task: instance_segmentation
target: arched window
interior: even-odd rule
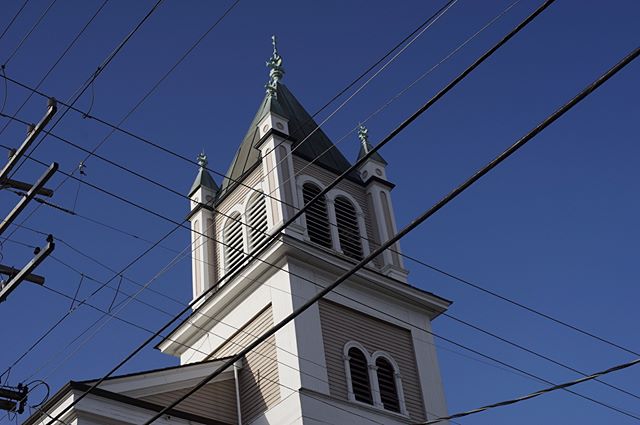
[[[245,253],[244,252],[244,248],[242,228],[241,217],[239,213],[231,215],[224,229],[223,236],[225,247],[225,258],[226,270],[229,271],[235,268],[243,261]]]
[[[356,210],[350,200],[343,196],[337,196],[334,203],[340,246],[344,254],[354,259],[359,260],[363,258],[363,253],[357,214]]]
[[[328,215],[327,210],[326,198],[323,196],[311,205],[305,212],[306,221],[308,234],[311,241],[328,248],[332,248],[332,242]],[[303,186],[303,199],[305,206],[316,196],[321,192],[320,188],[314,184],[306,182]]]
[[[348,359],[352,390],[355,400],[369,404],[373,404],[373,401],[369,376],[369,366],[365,355],[360,349],[353,347],[348,350]]]
[[[386,358],[381,356],[376,359],[375,364],[377,372],[377,377],[380,394],[380,400],[385,410],[397,412],[401,412],[396,381],[396,372],[392,364]]]
[[[266,198],[263,192],[256,192],[250,199],[247,205],[246,215],[249,235],[249,250],[252,250],[256,246],[267,236],[266,232],[268,227],[266,204]]]

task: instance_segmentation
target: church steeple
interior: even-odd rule
[[[212,192],[214,197],[218,194],[219,188],[217,184],[206,169],[208,164],[207,157],[203,151],[197,156],[197,161],[199,166],[199,170],[195,180],[190,189],[188,195],[190,198],[193,193],[201,187],[207,188]]]

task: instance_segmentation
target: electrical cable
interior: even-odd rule
[[[59,124],[69,111],[71,106],[75,104],[90,86],[98,77],[124,47],[133,36],[157,9],[164,0],[157,0],[156,2],[146,14],[118,45],[97,68],[88,79],[76,92],[77,94],[72,95],[70,99],[73,100],[68,101],[69,105],[56,120],[50,128],[51,131]],[[31,153],[33,154],[46,137],[46,133],[31,149]],[[12,172],[14,176],[24,163],[26,159],[23,159],[15,168]]]
[[[2,64],[5,68],[17,53],[26,41],[31,35],[48,13],[58,0],[52,0],[52,1],[45,10],[40,16],[35,23],[14,49],[12,52]],[[23,9],[21,7],[20,11]]]
[[[538,397],[544,394],[571,387],[597,378],[602,376],[634,366],[640,363],[640,358],[632,361],[614,366],[605,370],[591,374],[591,375],[575,380],[556,385],[531,393],[527,395],[507,400],[487,405],[472,410],[466,411],[424,422],[417,423],[414,425],[432,425],[447,420],[454,419],[471,415],[495,408],[516,404],[524,401]]]
[[[468,179],[415,219],[396,234],[353,267],[282,320],[241,352],[234,356],[223,364],[220,371],[229,366],[252,350],[262,341],[272,335],[314,304],[354,274],[374,258],[421,224],[462,193],[468,188],[513,154],[528,142],[594,91],[610,78],[634,60],[640,53],[640,48],[636,48],[624,58],[572,99],[550,115],[539,124]],[[173,402],[168,405],[143,424],[149,425],[159,418],[167,411],[186,399],[220,373],[219,371],[215,371]]]
[[[63,59],[91,24],[106,5],[109,0],[104,0],[103,2],[72,40],[65,49],[35,86],[36,91],[40,87]],[[13,115],[15,118],[25,106],[35,93],[34,91],[30,91],[27,97]],[[11,120],[8,120],[0,131],[1,136],[10,124]],[[4,112],[4,107],[0,111],[0,112]],[[2,68],[4,72],[4,66]]]
[[[31,0],[25,0],[21,6],[4,29],[0,35],[0,40],[2,39],[22,12],[25,7],[29,2]]]
[[[337,149],[337,146],[345,140],[349,136],[358,130],[360,126],[365,124],[384,110],[408,91],[456,54],[463,48],[483,32],[506,14],[522,0],[516,0],[504,9],[504,10],[489,21],[482,27],[460,44],[443,58],[413,81],[399,92],[388,100],[377,109],[362,120],[359,120],[359,124],[346,133],[334,143],[302,167],[291,176],[286,178],[280,185],[275,188],[272,192],[278,189],[281,185],[286,184],[292,179],[298,176],[327,153],[333,149]]]

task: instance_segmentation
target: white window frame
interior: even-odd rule
[[[381,398],[377,374],[377,368],[376,363],[378,358],[383,358],[390,363],[394,370],[394,379],[396,387],[396,391],[401,414],[408,415],[404,395],[402,384],[402,379],[399,366],[395,360],[388,353],[378,350],[371,355],[371,363],[375,370],[375,378],[377,394],[376,392],[377,401],[384,410]]]
[[[226,236],[226,231],[230,223],[236,221],[232,217],[237,214],[239,218],[238,220],[241,226],[243,259],[239,264],[241,264],[247,260],[248,235],[245,224],[244,204],[236,205],[236,206],[224,213],[226,216],[221,229],[221,234],[223,258],[223,271],[225,275],[230,269],[228,263],[228,256],[230,248],[229,248]]]

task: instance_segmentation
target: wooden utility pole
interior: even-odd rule
[[[53,197],[53,191],[44,187],[50,178],[54,175],[58,168],[58,163],[52,163],[41,177],[33,184],[15,180],[9,178],[10,173],[25,154],[29,148],[50,121],[57,111],[57,107],[55,99],[49,99],[47,112],[37,125],[30,126],[27,137],[17,150],[12,150],[7,163],[0,171],[0,189],[13,188],[26,191],[23,197],[0,223],[0,236],[6,230],[36,195]],[[52,235],[48,235],[45,249],[35,248],[34,256],[21,270],[5,265],[0,264],[0,275],[9,276],[6,281],[0,280],[0,303],[6,300],[7,296],[23,281],[29,281],[40,285],[44,285],[44,277],[36,275],[32,273],[45,258],[54,250],[55,246]],[[17,404],[9,400],[2,400],[4,390],[0,386],[0,409],[4,409],[3,405],[13,403],[14,410]]]

